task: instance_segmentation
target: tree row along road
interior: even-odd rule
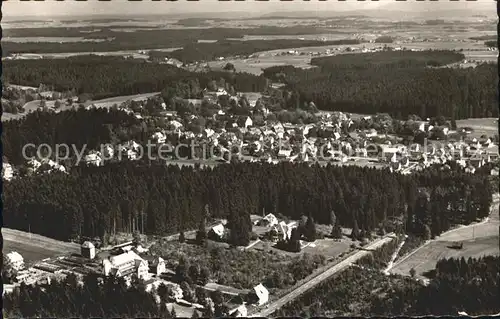
[[[289,293],[277,300],[271,303],[264,309],[252,315],[252,317],[268,317],[281,307],[295,299],[304,293],[322,282],[337,273],[344,270],[363,257],[369,254],[374,250],[391,241],[395,238],[395,233],[390,233],[384,237],[375,241],[362,249],[365,249],[352,255],[336,264],[333,265],[323,272],[293,290]]]

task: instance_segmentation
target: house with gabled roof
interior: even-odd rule
[[[154,256],[148,255],[143,257],[145,258],[144,259],[148,261],[149,272],[154,274],[158,276],[166,272],[166,265],[164,259],[158,256]]]
[[[256,295],[258,299],[258,302],[257,302],[259,306],[263,305],[268,302],[269,298],[269,292],[261,283],[253,288],[254,292]]]
[[[230,317],[247,317],[248,312],[246,307],[245,304],[243,304],[234,309],[229,312]]]
[[[224,237],[226,230],[225,232],[225,228],[223,224],[219,224],[213,227],[212,227],[208,233],[208,237],[217,240],[222,240]]]
[[[140,278],[146,278],[148,275],[149,266],[148,268],[148,262],[132,251],[128,251],[128,252],[118,255],[113,256],[108,259],[103,259],[103,268],[105,276],[111,275],[122,276],[129,276],[135,274]]]
[[[275,216],[275,215],[271,213],[269,214],[268,214],[260,220],[259,220],[257,224],[260,226],[264,226],[271,227],[278,224],[279,221],[278,220]]]

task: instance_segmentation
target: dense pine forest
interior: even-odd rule
[[[4,226],[16,229],[26,230],[64,240],[75,239],[81,236],[99,237],[106,242],[112,233],[140,231],[149,234],[167,234],[189,229],[196,229],[204,218],[227,218],[235,236],[231,241],[240,245],[248,244],[251,230],[250,214],[272,213],[298,220],[304,215],[310,216],[319,224],[331,224],[331,211],[335,213],[338,225],[355,228],[353,236],[361,238],[380,227],[398,231],[406,230],[425,237],[437,235],[457,223],[468,223],[488,215],[492,190],[486,176],[465,174],[459,170],[443,171],[433,168],[411,176],[391,174],[384,170],[354,167],[343,167],[282,163],[278,165],[264,164],[230,164],[204,169],[171,166],[141,165],[131,162],[123,162],[100,167],[74,167],[70,173],[33,174],[3,184]],[[399,227],[386,221],[400,219]]]
[[[360,268],[355,266],[348,269],[280,309],[275,315],[282,316],[299,316],[303,317],[345,315],[357,316],[376,315],[388,316],[449,315],[464,311],[471,315],[494,314],[500,312],[498,283],[500,278],[499,267],[499,257],[489,256],[477,259],[447,259],[439,261],[436,267],[434,276],[428,286],[424,286],[411,278],[392,275],[388,277],[376,269],[368,267]],[[131,287],[127,287],[123,279],[112,277],[104,278],[103,284],[99,285],[96,277],[88,276],[83,279],[84,286],[80,286],[73,275],[61,282],[55,282],[50,285],[29,287],[23,284],[14,293],[6,295],[3,300],[4,314],[8,317],[31,317],[36,315],[46,317],[71,317],[77,314],[82,318],[97,317],[107,318],[116,317],[130,318],[138,316],[168,318],[175,317],[161,304],[157,304],[153,296],[145,292],[139,281],[133,280]],[[165,289],[158,290],[160,300],[166,298]],[[217,302],[219,298],[213,294],[212,299]]]
[[[500,257],[487,256],[479,259],[447,259],[439,261],[436,267],[435,274],[428,286],[424,286],[412,279],[395,275],[387,276],[375,269],[368,267],[361,269],[357,267],[353,267],[343,272],[300,297],[278,311],[275,315],[282,316],[299,316],[303,317],[340,315],[363,316],[370,315],[393,316],[442,315],[457,315],[459,311],[464,311],[471,315],[494,314],[500,312],[499,299],[499,284],[500,275],[498,266]]]
[[[211,61],[221,57],[227,57],[241,55],[246,56],[257,52],[281,49],[318,46],[335,45],[350,45],[362,43],[358,39],[350,39],[331,41],[303,40],[289,39],[277,39],[275,40],[249,40],[245,41],[233,40],[220,40],[214,43],[195,43],[187,45],[180,49],[167,54],[166,55],[177,59],[183,62],[189,63],[199,61]]]
[[[175,88],[181,84],[185,84],[190,87],[192,92],[198,93],[185,96],[181,91],[177,96],[185,98],[199,98],[202,90],[210,85],[214,80],[219,81],[223,80],[227,88],[232,88],[238,92],[261,91],[267,87],[267,82],[265,78],[245,73],[212,72],[202,73],[194,73],[165,64],[150,63],[142,60],[132,60],[120,57],[106,57],[89,55],[64,59],[28,60],[22,60],[4,61],[3,79],[4,83],[39,87],[40,83],[52,86],[54,90],[61,92],[71,91],[77,94],[87,93],[91,99],[97,99],[122,95],[129,95],[141,93],[158,92],[168,88]]]
[[[479,259],[472,258],[446,259],[438,261],[429,286],[423,287],[414,284],[398,286],[390,298],[381,298],[375,301],[372,307],[374,314],[393,316],[403,314],[412,316],[425,314],[440,315],[448,315],[464,311],[471,315],[496,314],[500,312],[500,306],[498,302],[500,295],[499,285],[500,279],[500,256],[487,256]]]
[[[497,68],[496,64],[482,64],[474,68],[445,68],[440,66],[460,61],[464,58],[463,54],[447,51],[383,51],[375,53],[361,53],[340,55],[329,57],[313,58],[310,63],[319,67],[305,70],[288,66],[270,67],[263,72],[266,77],[287,83],[290,89],[299,93],[301,101],[313,101],[319,109],[367,114],[388,113],[399,118],[414,114],[423,118],[439,116],[444,116],[457,119],[476,117],[498,117],[498,97],[496,84],[498,80]]]
[[[415,113],[422,118],[443,116],[456,119],[498,116],[496,83],[498,79],[496,64],[482,64],[474,68],[446,68],[442,66],[463,60],[464,55],[449,51],[385,51],[375,53],[346,54],[329,57],[313,58],[310,63],[319,67],[305,70],[286,65],[267,68],[261,76],[232,72],[216,72],[194,73],[168,65],[115,57],[82,56],[65,59],[13,61],[5,61],[4,82],[38,87],[42,83],[52,86],[53,90],[87,96],[87,100],[115,96],[164,91],[166,95],[187,98],[202,98],[202,89],[213,88],[214,80],[231,92],[264,92],[271,80],[285,82],[297,100],[293,105],[300,105],[313,101],[318,109],[367,114],[388,113],[397,118],[404,118]],[[214,54],[225,47],[209,43],[201,43],[186,47],[195,55],[207,55]]]
[[[105,143],[115,143],[140,138],[144,127],[142,123],[134,116],[118,110],[98,109],[86,110],[82,108],[80,109],[56,113],[39,111],[31,113],[22,119],[4,122],[3,127],[2,142],[3,154],[10,164],[20,165],[26,162],[23,156],[23,147],[29,143],[40,145],[45,142],[54,149],[57,144],[73,145],[80,151],[85,144],[87,151],[94,149],[99,150],[101,145]],[[26,148],[26,156],[35,156],[36,148]],[[70,157],[75,156],[74,150],[70,148]]]
[[[83,280],[83,287],[79,284],[75,275],[71,275],[61,282],[54,281],[46,285],[29,286],[22,284],[14,293],[5,295],[3,299],[3,312],[5,317],[12,318],[40,317],[49,318],[70,318],[76,315],[80,318],[135,318],[139,317],[148,318],[176,318],[166,308],[159,305],[152,294],[145,292],[144,288],[137,280],[128,288],[123,278],[113,277],[103,278],[103,283],[99,284],[98,277],[87,275]]]
[[[255,35],[259,36],[268,35],[297,35],[333,33],[342,33],[338,31],[314,26],[289,26],[285,27],[263,26],[252,28],[220,28],[156,29],[152,30],[147,27],[139,27],[133,32],[124,32],[118,29],[131,27],[123,24],[111,27],[103,27],[96,30],[92,27],[83,27],[67,28],[63,27],[41,28],[26,28],[6,29],[3,33],[4,37],[83,37],[87,39],[106,39],[102,42],[68,42],[62,43],[38,42],[30,42],[22,43],[3,41],[2,46],[3,57],[13,53],[48,53],[71,52],[97,52],[170,48],[176,48],[195,43],[200,39],[207,40],[224,40],[230,38],[242,38],[246,35]]]

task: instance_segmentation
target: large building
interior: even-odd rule
[[[108,259],[103,260],[104,275],[108,276],[113,275],[120,277],[126,277],[130,276],[134,274],[140,278],[145,279],[148,277],[148,262],[139,256],[133,251],[128,251],[130,252],[120,254],[120,255],[113,256]]]

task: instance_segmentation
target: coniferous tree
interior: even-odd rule
[[[196,234],[196,242],[200,245],[204,244],[207,237],[205,221],[205,218],[202,218],[200,222],[198,230]]]
[[[342,235],[342,230],[340,226],[337,223],[332,229],[332,231],[331,236],[336,239],[341,239],[343,234]]]
[[[360,239],[360,231],[358,225],[357,220],[354,220],[353,226],[351,234],[351,238],[354,240]]]
[[[314,221],[315,220],[311,217],[308,217],[307,221],[304,228],[304,236],[307,241],[312,242],[316,240],[316,227]]]

